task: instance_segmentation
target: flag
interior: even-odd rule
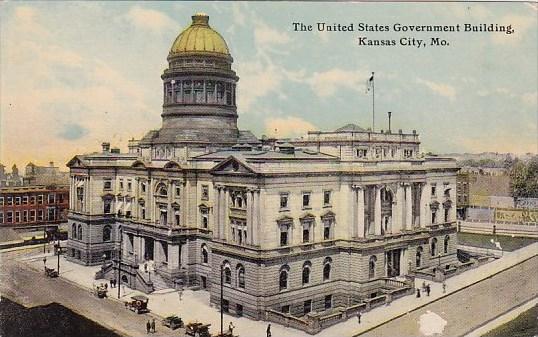
[[[374,74],[373,72],[371,76],[366,82],[366,93],[367,93],[373,88]]]

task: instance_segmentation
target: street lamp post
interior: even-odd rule
[[[122,253],[122,234],[120,230],[120,243],[118,251],[119,252],[118,257],[118,272],[117,283],[118,293],[117,295],[119,300],[120,298],[121,280],[121,271]]]
[[[45,269],[46,271],[46,263],[47,259],[45,255],[43,258],[43,261]]]

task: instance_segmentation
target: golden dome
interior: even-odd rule
[[[197,53],[222,54],[226,56],[230,56],[229,50],[227,44],[220,34],[211,28],[208,23],[209,19],[209,15],[202,13],[196,13],[192,18],[192,24],[181,32],[174,42],[170,51],[170,54],[174,55],[185,53]]]

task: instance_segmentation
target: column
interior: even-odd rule
[[[228,222],[229,201],[230,194],[229,190],[225,187],[224,200],[224,201],[223,222],[223,224],[222,222],[224,238],[227,242],[230,236]]]
[[[173,190],[171,181],[168,181],[167,186],[167,190],[168,194],[167,197],[167,224],[165,225],[169,226],[173,224],[173,219],[175,215],[174,214],[172,210],[172,205],[171,207],[172,200]]]
[[[404,224],[403,213],[403,209],[405,201],[404,200],[404,191],[402,185],[398,184],[395,197],[396,201],[396,205],[394,205],[393,210],[393,233],[397,233],[403,230],[408,229]]]
[[[356,185],[350,185],[349,188],[351,208],[351,214],[349,223],[350,223],[349,227],[350,238],[355,238],[358,236],[357,229],[358,231],[357,221],[357,217],[358,217],[357,213],[358,203],[357,198],[358,200],[357,190],[355,186]]]
[[[407,275],[409,271],[409,263],[408,250],[409,249],[405,248],[400,251],[400,275]]]
[[[425,183],[423,183],[421,187],[420,210],[420,227],[424,228],[428,225],[430,224],[429,210],[430,196],[427,186],[429,186]]]
[[[135,261],[136,262],[141,260],[142,256],[140,256],[140,251],[141,237],[137,236],[135,236],[133,240],[134,241],[133,243],[134,247],[133,248],[133,252],[135,255],[134,259]]]
[[[412,227],[412,189],[411,191],[412,186],[409,184],[405,186],[405,227],[411,229]]]
[[[247,209],[247,238],[246,243],[251,245],[252,244],[253,222],[253,191],[249,189],[248,189],[246,193]]]
[[[179,245],[175,244],[168,244],[168,269],[171,270],[178,269],[180,266],[180,259],[179,261],[180,250]]]
[[[213,238],[217,238],[218,237],[218,233],[219,215],[220,214],[219,210],[219,206],[220,190],[215,185],[213,189],[214,190],[213,195],[214,201],[213,212],[212,217],[213,215],[213,224],[212,228],[213,234]]]
[[[255,190],[253,195],[254,199],[253,208],[253,216],[254,220],[252,237],[252,244],[255,245],[259,245],[259,238],[258,240],[260,225],[261,218],[260,211],[260,190],[258,189],[256,190]]]
[[[357,201],[358,205],[357,212],[357,225],[358,237],[365,237],[365,229],[364,214],[365,210],[364,195],[364,188],[360,186],[357,186]]]
[[[374,221],[374,231],[375,235],[381,235],[381,228],[382,224],[381,213],[381,199],[380,194],[381,186],[377,185],[373,188],[375,188],[375,200]]]
[[[220,195],[220,201],[219,205],[220,209],[219,230],[219,237],[224,240],[226,237],[224,230],[225,230],[224,224],[225,214],[225,204],[226,192],[224,187],[223,187],[219,190],[221,190]]]

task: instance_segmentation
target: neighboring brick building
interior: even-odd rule
[[[34,227],[46,225],[57,225],[67,221],[67,213],[69,206],[69,191],[68,186],[62,186],[53,185],[49,186],[28,186],[6,187],[0,189],[0,225],[4,226],[21,227]]]

